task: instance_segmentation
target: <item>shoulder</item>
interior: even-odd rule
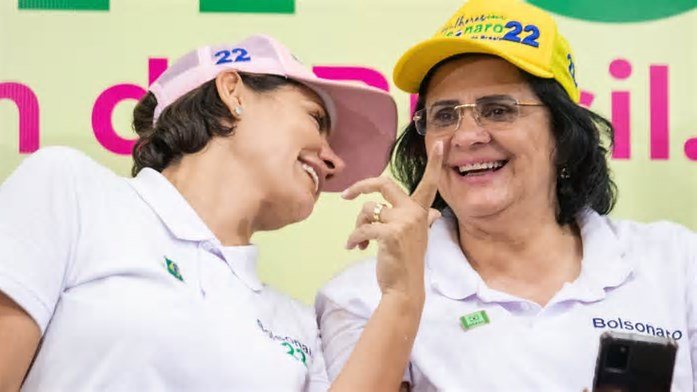
[[[30,181],[34,180],[49,179],[48,184],[64,183],[69,180],[77,180],[104,177],[104,175],[116,177],[116,175],[108,169],[104,167],[82,152],[68,147],[55,146],[40,149],[25,159],[17,169],[13,176]]]
[[[689,245],[695,246],[697,243],[697,234],[686,227],[676,223],[668,221],[662,221],[647,223],[643,223],[629,220],[615,219],[605,217],[608,225],[620,240],[631,247],[648,249],[646,248],[669,249],[684,248]]]
[[[59,165],[84,165],[93,166],[98,164],[81,151],[69,147],[59,146],[44,147],[38,150],[25,159],[25,162],[40,168],[50,169],[48,168],[62,167]]]
[[[331,280],[318,292],[315,305],[317,312],[321,314],[337,307],[348,311],[358,316],[369,317],[377,306],[379,302],[381,295],[380,289],[376,277],[376,261],[374,258],[352,265]]]
[[[678,280],[687,279],[686,282],[697,280],[697,234],[684,226],[673,222],[664,221],[645,223],[628,220],[605,217],[600,217],[604,222],[598,230],[604,235],[606,234],[619,245],[623,257],[641,271],[645,271],[653,276],[673,279],[676,284]],[[606,227],[611,233],[605,232],[601,227]],[[604,241],[607,246],[612,246],[610,242]]]
[[[88,199],[93,195],[104,191],[109,188],[104,186],[115,182],[119,177],[108,169],[102,166],[81,152],[67,147],[47,147],[39,150],[23,160],[20,164],[2,184],[0,188],[0,198],[5,203],[13,203],[21,200],[23,204],[28,205],[44,204],[48,207],[77,205],[79,199]],[[85,192],[90,193],[85,197],[80,197]]]
[[[23,209],[6,213],[19,219],[33,217],[36,224],[47,223],[51,217],[55,224],[67,224],[66,220],[70,218],[85,224],[102,218],[124,212],[114,207],[125,205],[124,201],[129,201],[134,192],[125,178],[118,175],[81,152],[67,147],[47,147],[39,150],[25,159],[5,181],[0,188],[0,203],[8,205],[24,205]]]

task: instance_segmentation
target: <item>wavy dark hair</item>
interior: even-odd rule
[[[557,176],[556,193],[558,206],[556,217],[558,224],[565,225],[574,222],[575,216],[582,208],[588,207],[603,215],[608,214],[615,205],[617,192],[616,186],[613,182],[606,158],[608,150],[603,144],[603,138],[607,139],[608,146],[612,146],[614,131],[612,124],[605,118],[573,102],[560,84],[553,79],[540,78],[519,69],[538,98],[550,110],[552,130],[555,142],[555,164]],[[427,160],[423,136],[418,135],[413,119],[392,147],[390,167],[394,177],[408,188],[409,192],[413,192],[423,176]],[[425,98],[430,80],[437,69],[447,62],[471,55],[471,54],[453,56],[441,62],[432,68],[421,83],[416,110],[422,109],[425,104]],[[431,206],[442,211],[447,205],[439,193]],[[569,178],[561,177],[563,167]]]
[[[135,177],[145,166],[160,172],[169,165],[178,161],[183,155],[195,153],[203,149],[212,137],[230,135],[234,132],[235,121],[229,109],[219,97],[214,78],[186,94],[164,109],[155,123],[153,124],[154,111],[158,101],[150,91],[138,102],[134,109],[132,126],[139,137],[132,152],[134,162],[131,173]],[[253,91],[259,93],[270,92],[284,86],[301,86],[298,82],[280,76],[255,74],[239,73],[242,82]]]

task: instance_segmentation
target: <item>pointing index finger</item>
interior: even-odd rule
[[[435,198],[437,192],[437,188],[442,170],[444,152],[443,141],[441,140],[436,142],[432,148],[428,157],[428,161],[421,180],[412,194],[411,198],[427,210],[429,209]]]

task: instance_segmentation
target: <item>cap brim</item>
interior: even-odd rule
[[[491,54],[502,58],[516,66],[536,76],[544,78],[552,78],[552,74],[536,65],[514,57],[507,53],[489,45],[487,41],[475,41],[452,37],[439,37],[426,40],[410,48],[399,60],[395,66],[393,74],[393,80],[397,87],[406,92],[418,94],[421,83],[429,71],[436,65],[447,58],[457,55],[471,53]]]
[[[389,151],[396,138],[397,126],[397,110],[395,102],[387,92],[368,86],[317,78],[292,77],[312,88],[321,90],[332,99],[336,116],[336,120],[328,140],[333,150],[346,163],[346,169],[326,181],[323,190],[333,192],[342,191],[355,182],[370,177],[378,176],[383,172],[389,161]]]

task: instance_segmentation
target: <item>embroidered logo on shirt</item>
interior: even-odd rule
[[[481,310],[476,312],[465,315],[460,318],[460,324],[464,330],[468,330],[478,326],[484,325],[489,323],[490,321],[485,311]]]
[[[281,341],[281,345],[287,354],[307,367],[307,356],[312,357],[312,351],[303,343],[291,337],[278,335],[265,328],[261,321],[257,318],[257,323],[262,332],[274,341]]]
[[[165,261],[166,267],[169,273],[177,279],[183,282],[184,280],[179,270],[179,268],[177,264],[173,261],[165,257]]]

